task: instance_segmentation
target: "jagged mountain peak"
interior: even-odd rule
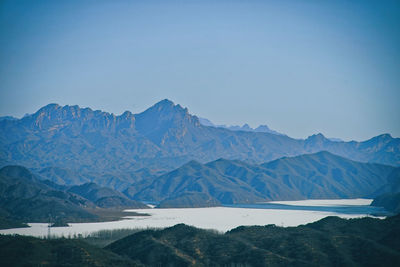
[[[204,162],[222,157],[255,163],[264,162],[285,156],[290,156],[327,150],[338,155],[365,162],[376,162],[399,166],[400,138],[393,138],[389,135],[385,134],[364,142],[332,142],[321,134],[311,136],[306,140],[268,134],[250,132],[246,133],[201,126],[198,118],[190,114],[187,109],[168,100],[163,100],[141,113],[135,115],[128,111],[118,116],[98,110],[76,106],[62,106],[55,104],[47,105],[34,114],[18,120],[0,122],[0,144],[4,149],[1,154],[0,161],[10,164],[23,164],[29,167],[54,166],[70,169],[96,170],[113,169],[116,173],[125,168],[132,170],[143,167],[158,171],[171,170],[193,158]],[[390,141],[380,142],[381,139]]]
[[[188,110],[187,108],[183,108],[181,105],[177,104],[176,104],[172,101],[168,99],[165,99],[158,102],[140,114],[154,112],[159,112],[157,113],[166,112],[176,112],[188,114]]]
[[[255,131],[258,132],[268,132],[272,130],[266,125],[259,125],[256,129],[255,127]]]
[[[46,111],[57,109],[62,107],[59,104],[55,103],[50,103],[46,105],[39,109],[38,112],[45,111]]]
[[[127,118],[133,118],[134,116],[134,114],[129,111],[126,111],[122,113],[122,114],[118,116],[116,117]]]
[[[252,128],[248,125],[250,124],[245,123],[242,127],[243,130],[251,130]]]
[[[374,139],[384,141],[393,139],[393,138],[389,133],[386,133],[379,135],[371,139]]]
[[[153,105],[154,106],[175,106],[175,103],[172,101],[168,99],[164,99],[160,101]]]
[[[316,133],[318,134],[314,134],[308,137],[307,139],[312,140],[319,140],[328,139],[321,133]]]
[[[90,131],[109,130],[113,131],[118,129],[127,128],[133,129],[134,127],[135,117],[131,112],[127,111],[118,116],[110,113],[99,110],[93,110],[90,108],[82,108],[77,105],[69,105],[61,106],[57,104],[50,104],[41,108],[35,113],[25,117],[20,120],[24,126],[34,130],[44,131],[60,129],[64,129],[65,127],[74,126],[74,132],[77,133],[80,129],[86,131]]]
[[[158,142],[162,142],[162,140],[165,136],[164,135],[168,130],[174,128],[181,131],[190,126],[196,127],[200,126],[199,120],[196,116],[192,116],[189,112],[187,108],[184,108],[178,104],[177,106],[171,101],[167,99],[164,99],[141,113],[135,115],[136,119],[136,127],[138,131],[144,134],[151,134],[151,140]]]

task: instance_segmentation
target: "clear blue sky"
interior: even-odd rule
[[[102,1],[35,1],[1,0],[0,7],[0,115],[22,116],[26,113],[32,113],[47,103],[76,104],[119,114],[126,110],[138,113],[161,99],[167,98],[189,108],[190,112],[219,124],[238,124],[249,123],[252,127],[263,124],[294,137],[302,138],[321,131],[325,136],[345,139],[364,140],[382,133],[389,133],[396,137],[400,136],[400,1],[322,1],[318,0],[290,1]]]

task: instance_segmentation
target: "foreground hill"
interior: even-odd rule
[[[400,266],[400,215],[383,220],[368,218],[347,220],[336,217],[328,217],[320,221],[302,226],[285,228],[269,225],[265,226],[239,227],[224,234],[220,234],[212,231],[199,229],[181,224],[162,230],[149,230],[137,233],[110,244],[106,249],[120,255],[125,256],[149,266]]]
[[[126,189],[134,182],[140,182],[148,177],[172,170],[191,160],[196,160],[202,163],[212,161],[222,157],[232,160],[239,160],[258,164],[286,156],[293,156],[325,150],[350,159],[363,162],[373,162],[396,166],[400,166],[400,139],[384,134],[363,142],[334,142],[326,138],[321,134],[314,135],[304,140],[295,139],[285,136],[262,132],[233,131],[222,128],[203,126],[197,117],[189,114],[188,110],[167,100],[163,100],[141,113],[135,115],[127,111],[118,116],[109,113],[76,106],[60,106],[56,104],[47,105],[35,113],[18,120],[0,120],[0,165],[17,164],[25,166],[56,182],[68,185],[79,184],[95,180],[99,185],[111,187],[121,191]]]
[[[209,230],[204,230],[181,224],[162,230],[147,230],[136,233],[116,241],[103,249],[90,245],[80,240],[57,239],[51,240],[45,240],[31,237],[15,236],[0,236],[0,265],[5,266],[400,266],[400,215],[382,220],[370,218],[354,219],[347,220],[336,217],[328,217],[314,223],[301,226],[284,228],[272,225],[262,226],[241,226],[224,234]]]
[[[80,240],[59,239],[49,240],[45,240],[32,237],[20,236],[8,236],[0,235],[0,265],[5,266],[105,266],[143,266],[128,259],[120,256],[109,251],[104,250],[100,248],[92,246]]]
[[[253,165],[239,161],[221,159],[205,164],[192,161],[173,171],[158,177],[133,196],[135,199],[161,202],[160,207],[180,206],[182,202],[195,207],[223,204],[244,203],[251,203],[269,200],[327,199],[336,198],[348,198],[369,197],[373,195],[376,190],[387,184],[387,178],[396,168],[384,165],[357,162],[326,152],[319,152],[314,154],[310,154],[289,158],[284,158],[260,165]]]

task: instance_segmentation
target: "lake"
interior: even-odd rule
[[[56,227],[50,229],[52,235],[69,237],[76,234],[86,235],[92,232],[105,229],[132,228],[140,228],[145,229],[151,227],[161,228],[172,226],[179,223],[183,223],[200,228],[209,229],[213,229],[224,232],[242,225],[262,225],[273,224],[286,227],[291,226],[296,226],[313,222],[328,216],[338,216],[344,218],[355,218],[368,216],[379,215],[374,217],[384,218],[385,211],[381,208],[369,206],[372,201],[371,199],[340,199],[336,200],[313,200],[291,201],[280,201],[252,204],[228,205],[221,207],[199,208],[163,209],[154,209],[154,208],[135,210],[129,210],[143,213],[147,213],[152,216],[128,216],[119,221],[109,222],[87,223],[70,223],[68,227]],[[0,234],[14,234],[38,236],[47,236],[48,230],[48,223],[28,223],[32,227],[0,230]]]

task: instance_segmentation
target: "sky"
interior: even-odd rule
[[[216,124],[239,125],[246,123],[253,127],[263,124],[292,137],[301,138],[320,132],[326,136],[350,140],[365,140],[380,134],[389,133],[394,137],[400,137],[400,1],[321,1],[317,0],[245,1],[197,1],[193,0],[181,1],[84,1],[37,1],[1,0],[0,5],[0,116],[10,115],[20,117],[27,113],[33,113],[46,104],[74,105],[107,111],[118,115],[127,110],[137,113],[166,98],[189,109],[192,114],[209,119]]]

